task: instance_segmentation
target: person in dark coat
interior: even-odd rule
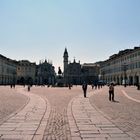
[[[29,84],[28,87],[28,93],[30,90],[31,86]]]
[[[82,87],[84,94],[85,99],[86,97],[87,89],[87,85],[85,81],[82,86]]]
[[[112,101],[110,100],[115,101],[114,98],[114,84],[112,82],[109,87],[109,100]]]

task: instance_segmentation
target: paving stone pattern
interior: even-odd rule
[[[69,105],[68,110],[69,121],[70,125],[71,131],[72,140],[134,140],[130,136],[117,127],[115,124],[110,121],[91,105],[88,98],[83,98],[82,96],[78,96],[78,97],[72,100]]]
[[[67,108],[63,109],[62,113],[63,112],[62,114],[57,112],[57,109],[56,108],[52,108],[50,116],[48,122],[45,132],[44,136],[44,140],[68,140],[72,139],[70,137],[70,131],[69,127],[68,120],[66,113],[66,109]]]
[[[42,139],[43,135],[42,132],[44,132],[46,125],[47,122],[46,121],[48,118],[48,114],[49,112],[46,113],[47,108],[46,103],[42,98],[33,94],[25,92],[21,90],[20,93],[24,94],[30,98],[30,99],[29,103],[25,106],[25,108],[20,111],[20,112],[13,116],[1,125],[0,126],[0,139],[9,140],[17,140],[15,139],[24,140],[29,140],[33,139],[37,140]]]
[[[63,140],[139,140],[139,132],[140,128],[139,113],[139,104],[131,100],[124,96],[121,92],[122,88],[115,88],[116,93],[115,98],[118,102],[112,102],[108,101],[108,87],[96,90],[91,90],[91,88],[88,88],[88,97],[84,98],[80,87],[75,87],[70,90],[66,88],[45,88],[36,87],[31,89],[31,92],[23,91],[23,88],[18,88],[18,92],[23,94],[27,96],[30,100],[26,106],[8,119],[4,123],[0,125],[0,140]],[[136,93],[133,98],[138,96]],[[128,91],[125,89],[126,93]]]
[[[135,87],[128,87],[124,88],[123,86],[115,86],[115,100],[118,102],[110,102],[108,98],[108,87],[105,86],[103,89],[98,91],[98,93],[95,92],[97,91],[93,91],[93,93],[91,97],[90,98],[90,102],[92,106],[96,106],[100,111],[103,115],[107,115],[112,122],[120,129],[132,137],[136,140],[140,140],[140,103],[138,103],[134,101],[127,98],[122,92],[122,90],[125,90],[128,95],[136,99],[139,99],[138,96],[140,97],[139,92],[140,94],[139,90],[138,92]]]
[[[13,88],[12,90],[10,87],[11,86],[0,86],[0,124],[7,119],[8,119],[8,118],[11,113],[13,114],[15,112],[16,114],[16,111],[24,106],[28,101],[28,100],[27,96],[26,96],[22,94],[17,93],[16,91],[17,90]]]
[[[67,107],[70,100],[74,97],[80,94],[83,94],[81,90],[79,88],[75,88],[75,87],[70,90],[67,88],[48,88],[44,87],[40,88],[41,87],[36,87],[32,89],[32,92],[42,97],[43,98],[47,98],[49,101],[51,105],[51,112],[48,120],[47,127],[46,127],[43,140],[71,140],[71,136],[70,131],[68,118],[67,113]]]

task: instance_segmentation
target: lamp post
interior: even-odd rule
[[[126,74],[127,66],[125,62],[123,65],[124,78],[124,87],[126,87],[126,77],[127,79]]]
[[[103,84],[105,84],[105,80],[104,75],[105,75],[105,71],[102,71],[102,76]]]
[[[98,82],[101,78],[101,74],[99,74],[98,77]]]

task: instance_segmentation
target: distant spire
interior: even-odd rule
[[[65,49],[63,57],[68,57],[68,52],[66,46]]]
[[[68,53],[67,50],[66,46],[65,49],[64,53]]]
[[[74,58],[74,63],[76,63],[75,56]]]

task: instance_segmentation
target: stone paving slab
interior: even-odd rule
[[[138,91],[136,86],[127,86],[126,88],[122,86],[120,87],[116,87],[119,88],[120,88],[126,92],[128,96],[129,96],[135,99],[140,100],[140,91],[139,89]]]
[[[19,88],[21,89],[18,89],[19,92],[29,97],[30,99],[29,103],[20,111],[15,115],[10,118],[1,125],[0,126],[0,140],[17,140],[15,139],[22,140],[38,140],[43,138],[44,131],[46,127],[50,111],[50,107],[49,102],[36,95],[31,93],[32,92],[27,92],[23,91],[23,89]]]
[[[10,86],[0,86],[0,124],[1,124],[6,120],[18,112],[18,110],[22,110],[20,109],[22,108],[28,103],[29,99],[28,97],[22,94],[20,94],[17,92],[16,91],[17,85],[16,88],[11,89]]]
[[[67,114],[69,119],[69,123],[70,127],[72,140],[132,140],[134,139],[120,129],[107,118],[100,113],[97,109],[90,105],[89,98],[84,98],[84,97],[80,95],[80,96],[73,98],[70,102],[68,106]]]
[[[54,107],[50,109],[50,105],[46,98],[42,98],[37,95],[33,94],[30,92],[23,92],[21,89],[20,93],[27,95],[30,99],[30,101],[26,107],[14,116],[9,119],[4,123],[0,126],[0,140],[4,139],[5,140],[32,140],[30,139],[37,140],[43,140],[41,139],[48,140],[92,140],[132,140],[132,139],[128,133],[127,134],[117,127],[116,126],[115,124],[111,122],[109,118],[103,115],[96,107],[90,105],[89,98],[84,98],[83,96],[79,96],[72,99],[68,105],[67,111],[66,109],[60,114],[55,107]],[[89,92],[88,96],[92,95]],[[44,132],[46,128],[46,132],[44,134]],[[68,121],[67,119],[68,116]],[[70,125],[70,130],[69,128]]]
[[[121,86],[115,86],[115,98],[116,102],[110,102],[108,99],[108,86],[107,88],[106,86],[98,91],[101,91],[97,94],[96,95],[96,90],[93,91],[92,97],[89,99],[92,106],[93,106],[104,116],[110,120],[120,129],[129,135],[136,140],[140,140],[140,114],[139,107],[140,109],[140,104],[134,100],[131,99],[124,95],[122,91],[123,89],[126,93],[126,94],[134,99],[139,99],[136,97],[140,96],[140,91],[138,91],[132,87],[127,87],[125,88]]]

